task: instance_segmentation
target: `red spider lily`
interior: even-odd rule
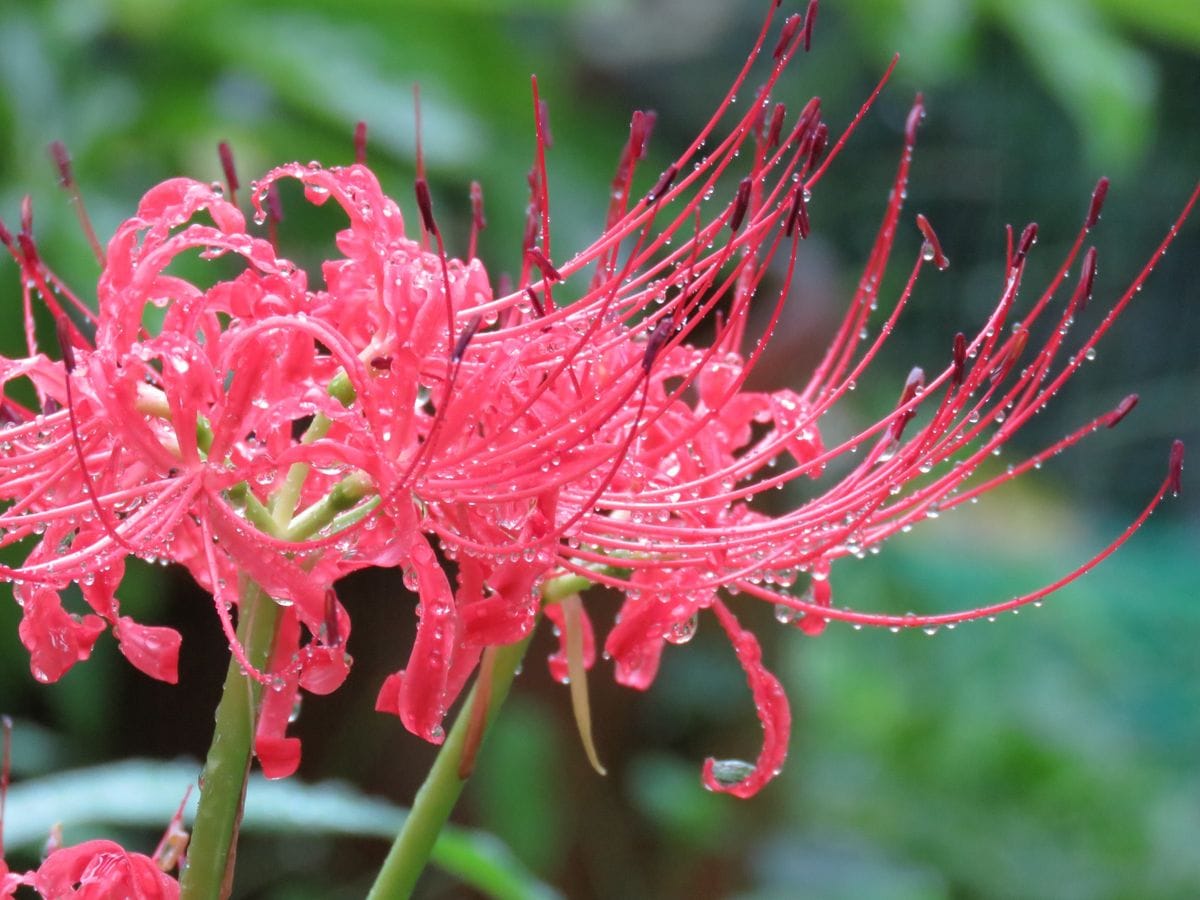
[[[119,897],[141,898],[145,900],[172,900],[179,897],[179,883],[160,869],[153,859],[141,854],[127,852],[115,842],[104,840],[93,840],[75,846],[54,851],[35,872],[27,876],[27,883],[44,898],[88,900]]]
[[[3,814],[10,771],[11,721],[4,716],[0,722],[2,757],[0,764],[0,898],[11,897],[23,886],[32,888],[47,900],[107,900],[111,898],[136,898],[140,900],[174,900],[179,897],[179,884],[168,872],[177,865],[187,842],[187,833],[182,826],[184,804],[180,805],[153,857],[128,852],[114,842],[107,840],[92,840],[70,847],[59,847],[61,836],[56,826],[51,836],[52,849],[36,870],[20,873],[10,871],[4,858],[3,835]]]
[[[408,237],[400,211],[366,167],[282,166],[251,186],[256,223],[275,226],[274,189],[283,178],[300,182],[310,203],[336,202],[349,218],[319,287],[249,228],[241,212],[215,188],[180,178],[155,187],[109,243],[92,317],[38,259],[27,214],[17,240],[5,237],[30,293],[41,293],[59,321],[63,364],[38,353],[31,334],[28,358],[0,361],[0,379],[32,381],[41,411],[6,400],[0,459],[3,543],[43,535],[23,566],[0,572],[15,583],[35,674],[50,681],[86,655],[107,621],[135,666],[173,681],[179,636],[121,618],[115,596],[127,554],[182,562],[214,596],[235,656],[269,685],[256,747],[269,775],[288,774],[299,761],[299,745],[284,732],[298,689],[327,693],[346,676],[349,620],[331,590],[336,578],[362,566],[397,566],[418,596],[419,629],[407,667],[384,682],[376,705],[428,740],[441,741],[443,717],[487,647],[518,641],[536,624],[546,583],[570,575],[623,591],[625,603],[603,646],[623,685],[649,687],[665,644],[687,641],[700,611],[712,609],[746,670],[766,737],[757,764],[707,762],[707,786],[748,797],[777,772],[786,754],[790,714],[779,682],[764,668],[757,639],[737,622],[728,599],[748,595],[776,604],[778,617],[816,635],[832,619],[889,627],[941,627],[1031,603],[1087,571],[1126,539],[1181,477],[1182,445],[1173,448],[1168,476],[1145,511],[1107,549],[1051,586],[1005,602],[954,613],[898,616],[833,606],[830,565],[993,488],[1129,413],[1132,397],[1006,473],[988,478],[982,466],[1070,378],[1140,287],[1198,198],[1193,194],[1171,233],[1097,327],[1063,359],[1071,324],[1089,299],[1097,254],[1082,248],[1108,187],[1102,179],[1075,243],[1045,290],[1022,312],[1017,300],[1037,226],[1011,238],[997,307],[974,336],[955,335],[943,370],[909,375],[895,411],[860,433],[826,448],[820,421],[867,370],[928,265],[947,265],[933,227],[917,217],[925,243],[873,343],[858,340],[876,306],[897,231],[922,105],[914,103],[885,215],[863,275],[823,359],[803,389],[753,393],[743,388],[786,303],[813,191],[878,90],[832,146],[816,99],[792,117],[770,97],[786,66],[810,43],[816,4],[783,24],[764,83],[739,116],[732,105],[772,33],[769,14],[748,61],[707,126],[644,194],[634,189],[654,116],[636,113],[616,172],[605,230],[593,245],[557,264],[550,248],[546,110],[535,95],[537,150],[518,286],[496,298],[481,263],[448,258],[423,173],[416,180],[420,238]],[[229,618],[244,576],[288,608],[267,672],[248,667]],[[591,664],[595,644],[586,614],[548,608],[564,639],[552,665],[557,677]],[[179,255],[237,258],[241,273],[204,289],[168,272]],[[782,515],[765,509],[758,495],[804,478],[811,498]],[[765,335],[743,353],[751,306],[770,310]],[[92,613],[67,614],[59,595],[77,582]],[[479,190],[473,189],[472,250],[483,219]],[[1055,302],[1074,266],[1080,273],[1066,303]],[[70,319],[71,311],[95,324],[94,343]],[[1031,347],[1030,334],[1048,322],[1051,336]],[[711,342],[695,344],[701,322],[713,325]],[[434,546],[457,564],[453,582]]]

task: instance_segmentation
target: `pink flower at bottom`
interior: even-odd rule
[[[113,841],[93,840],[74,846],[55,850],[25,881],[48,900],[173,900],[179,897],[179,883],[160,869],[153,859],[141,854],[127,852]]]

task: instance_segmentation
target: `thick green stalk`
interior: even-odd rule
[[[220,900],[229,896],[232,883],[237,833],[240,822],[252,752],[253,739],[263,686],[245,674],[236,659],[231,658],[216,716],[214,736],[201,777],[200,801],[188,850],[188,863],[181,880],[181,900]],[[255,584],[247,580],[242,584],[238,637],[251,664],[260,670],[265,669],[274,640],[279,606]]]
[[[412,808],[388,854],[368,896],[368,900],[402,900],[411,896],[419,877],[426,866],[439,834],[447,822],[466,782],[459,774],[478,692],[478,682],[464,704],[429,773],[415,797]],[[491,694],[487,709],[487,725],[494,720],[509,691],[532,638],[532,634],[516,644],[498,648],[491,675]],[[583,576],[565,575],[547,582],[543,587],[542,595],[544,603],[555,603],[590,586],[591,582]]]
[[[231,658],[216,714],[214,734],[201,778],[200,800],[188,851],[188,862],[181,879],[181,900],[223,900],[231,894],[237,842],[263,689],[263,684],[247,675],[236,658]],[[258,525],[268,532],[294,540],[310,535],[354,503],[345,498],[346,489],[335,491],[336,497],[309,515],[303,527],[292,533],[292,518],[310,467],[305,463],[292,464],[282,486],[277,490],[268,507],[259,509]],[[274,644],[280,607],[255,584],[244,578],[240,587],[238,638],[252,667],[265,672]],[[308,443],[326,434],[331,422],[324,416],[316,416],[302,440]],[[365,490],[365,486],[355,481],[356,490]],[[243,502],[250,502],[252,495],[243,496]]]
[[[401,900],[410,896],[429,859],[431,851],[466,783],[459,775],[459,764],[463,754],[473,706],[477,701],[477,687],[472,689],[423,784],[416,795],[412,808],[368,895],[368,900]],[[492,721],[506,697],[526,651],[530,638],[501,648],[496,655],[488,713],[488,723]]]

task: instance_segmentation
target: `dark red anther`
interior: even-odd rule
[[[424,227],[429,234],[438,235],[438,230],[433,216],[432,203],[428,183],[424,177],[418,177],[415,182],[415,190],[417,202]]]
[[[70,158],[65,146],[59,141],[52,143],[50,149],[59,169],[61,183],[64,189],[70,194],[76,215],[87,239],[89,245],[98,263],[103,267],[105,262],[105,254],[86,211],[82,195],[73,177]]]
[[[61,187],[69,189],[74,187],[71,159],[65,144],[61,141],[55,140],[49,146],[50,153],[59,171]]]
[[[951,378],[953,386],[960,386],[963,382],[965,370],[967,344],[965,336],[961,331],[955,335],[953,346],[953,366]]]
[[[526,254],[529,261],[539,269],[546,280],[552,281],[560,281],[564,278],[559,271],[545,255],[543,251],[537,247],[531,247],[527,249]]]
[[[1125,397],[1110,414],[1105,424],[1109,428],[1113,428],[1125,418],[1135,407],[1140,399],[1136,392]]]
[[[674,316],[668,315],[659,321],[648,338],[642,363],[642,367],[645,372],[649,373],[658,355],[669,340],[675,327]]]
[[[1098,181],[1093,193],[1084,227],[1090,229],[1097,223],[1109,188],[1109,179],[1106,177],[1101,177]]]
[[[905,129],[905,137],[906,143],[910,145],[915,143],[917,130],[924,117],[923,95],[918,93],[906,120]]]
[[[378,371],[390,371],[393,359],[389,356],[378,356],[371,359],[370,364],[372,368]]]
[[[324,624],[325,630],[324,641],[327,646],[334,647],[340,646],[342,641],[336,593],[330,588],[325,591],[324,616]]]
[[[629,158],[635,161],[644,158],[649,140],[656,122],[657,116],[654,111],[635,110],[631,119],[629,143]]]
[[[806,205],[805,189],[802,183],[795,186],[793,203],[786,222],[785,235],[790,238],[798,228],[800,239],[806,239],[809,234],[810,228]]]
[[[535,205],[531,203],[528,208],[526,218],[524,232],[522,242],[522,246],[527,249],[533,247],[537,239],[540,229],[541,222]]]
[[[267,212],[270,221],[277,224],[283,221],[282,206],[278,188],[276,183],[272,183],[268,189],[267,196]]]
[[[367,122],[359,120],[356,124],[354,135],[355,163],[359,165],[365,165],[367,161]]]
[[[73,372],[76,366],[76,359],[71,334],[71,325],[64,315],[59,315],[55,317],[56,334],[63,360],[68,373]]]
[[[803,42],[805,51],[808,52],[811,48],[812,37],[818,10],[818,0],[810,0],[806,12],[804,20],[804,25]]]
[[[678,173],[678,169],[676,165],[672,164],[663,172],[658,181],[647,195],[646,199],[648,203],[653,203],[665,195],[669,190]]]
[[[938,239],[932,227],[924,215],[917,213],[916,220],[917,224],[925,239],[926,245],[922,252],[923,257],[933,262],[939,270],[945,270],[949,265],[949,261],[943,252]]]
[[[461,361],[468,345],[477,332],[482,322],[482,314],[476,313],[469,321],[459,336],[453,350],[452,357],[453,362],[457,363]]]
[[[11,233],[7,228],[3,220],[0,220],[0,242],[7,248],[11,249],[13,246],[13,241]]]
[[[820,110],[820,99],[814,96],[803,108],[797,123],[797,133],[803,140],[803,136],[812,129],[819,118]]]
[[[1016,251],[1013,258],[1013,266],[1021,264],[1032,246],[1036,241],[1038,227],[1036,223],[1029,223],[1022,232],[1016,246]]]
[[[1081,313],[1087,306],[1091,296],[1096,272],[1097,254],[1096,248],[1092,246],[1086,252],[1081,267],[1080,277],[1070,304],[1076,313]]]
[[[752,177],[746,176],[739,184],[735,198],[729,223],[731,231],[736,232],[744,220],[749,207],[749,202],[752,183]]]
[[[482,187],[478,181],[472,181],[470,187],[470,196],[472,211],[473,223],[476,230],[481,231],[486,228],[487,222],[484,214],[483,197]]]
[[[828,137],[828,127],[826,123],[822,122],[818,122],[813,131],[812,141],[809,150],[809,159],[807,165],[810,170],[816,167],[820,161],[826,148]]]
[[[1169,472],[1167,484],[1167,489],[1177,495],[1181,490],[1181,482],[1184,454],[1184,441],[1176,439],[1172,445],[1169,461]]]
[[[218,152],[222,168],[230,193],[230,201],[236,204],[236,192],[240,186],[237,176],[232,152],[229,144],[225,140],[218,143]]]
[[[36,268],[41,261],[33,237],[33,213],[31,196],[25,195],[22,200],[20,208],[20,215],[21,229],[18,235],[18,245],[28,265]]]
[[[774,149],[778,144],[780,139],[782,128],[786,114],[786,106],[782,103],[777,103],[773,110],[768,131],[766,145],[768,151]]]
[[[801,15],[797,13],[790,16],[786,19],[776,46],[773,52],[773,58],[777,60],[781,59],[785,53],[788,46],[801,26],[803,19]]]
[[[904,387],[897,408],[904,406],[914,399],[925,383],[924,371],[919,367],[914,367],[910,372]],[[915,416],[915,407],[904,412],[892,421],[890,428],[890,436],[894,441],[899,441],[906,426]]]
[[[1008,349],[991,373],[990,380],[994,383],[1003,381],[1010,373],[1027,346],[1029,335],[1029,330],[1023,327],[1013,334]]]
[[[547,314],[545,308],[540,299],[532,288],[527,286],[525,289],[527,297],[539,317],[543,317]]]

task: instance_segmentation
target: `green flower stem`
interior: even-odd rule
[[[214,735],[201,779],[200,800],[188,851],[188,862],[181,879],[181,900],[223,900],[231,894],[238,832],[241,819],[263,689],[262,683],[248,676],[236,659],[231,658],[215,719]],[[343,491],[334,490],[335,498],[298,529],[293,529],[292,517],[310,468],[306,463],[292,465],[282,485],[272,498],[269,507],[258,509],[259,526],[269,533],[295,540],[312,533],[349,505]],[[244,578],[240,587],[238,637],[249,663],[260,672],[266,670],[274,644],[280,607],[254,583]],[[331,421],[320,415],[314,419],[302,440],[309,442],[321,438],[328,430]],[[247,490],[241,499],[246,503],[252,496]]]
[[[458,772],[478,687],[467,698],[427,777],[416,795],[413,805],[368,895],[368,900],[399,900],[410,897],[442,829],[448,820],[466,782],[460,778]],[[531,639],[527,638],[520,642],[500,648],[496,655],[488,713],[488,724],[493,720],[508,693]]]
[[[348,476],[334,486],[329,493],[295,516],[284,533],[285,539],[293,541],[299,541],[310,537],[332,522],[337,520],[338,515],[353,508],[374,490],[370,480],[365,474],[357,472]]]
[[[466,783],[459,772],[479,687],[478,681],[463,706],[429,773],[415,797],[412,808],[388,854],[366,900],[399,900],[410,897],[420,876],[427,864],[436,841],[447,821]],[[487,710],[487,725],[491,724],[507,696],[532,637],[532,630],[530,636],[517,643],[499,648],[491,675],[491,693]],[[581,575],[564,575],[546,582],[542,589],[543,603],[554,603],[588,588],[593,582]]]
[[[181,900],[222,900],[231,892],[237,834],[240,822],[251,758],[252,746],[263,685],[245,674],[236,659],[231,658],[216,715],[214,736],[201,778],[200,800],[187,855],[188,863],[181,880]],[[238,637],[251,664],[260,670],[265,669],[274,640],[279,606],[255,584],[246,579],[241,591]]]

